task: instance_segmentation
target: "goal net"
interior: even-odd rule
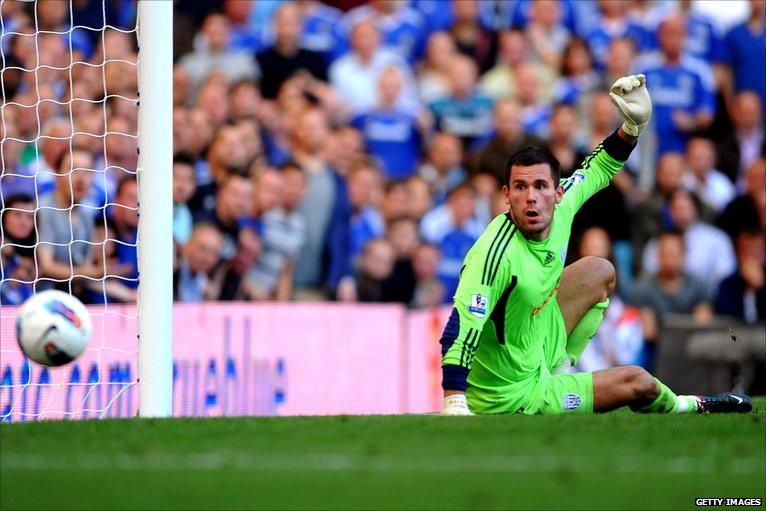
[[[130,417],[137,413],[139,400],[138,279],[139,188],[145,187],[138,154],[140,126],[139,107],[139,16],[134,2],[41,0],[35,1],[0,0],[0,55],[2,59],[2,76],[0,208],[0,421],[70,418]],[[57,368],[38,366],[25,358],[15,343],[15,319],[18,307],[28,296],[53,287],[75,295],[87,304],[93,319],[93,333],[87,351],[73,363]],[[166,44],[173,45],[166,31]]]

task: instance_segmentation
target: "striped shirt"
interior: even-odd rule
[[[288,263],[296,259],[300,250],[304,243],[306,227],[303,216],[296,211],[288,212],[280,208],[265,212],[262,219],[263,226],[262,233],[263,248],[254,265],[249,271],[248,278],[259,290],[267,294],[273,293],[281,274]]]

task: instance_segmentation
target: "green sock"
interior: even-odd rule
[[[660,389],[660,392],[656,399],[650,404],[640,408],[634,409],[635,412],[644,413],[693,413],[697,411],[697,401],[691,396],[678,396],[669,388],[655,377],[655,380]]]
[[[566,351],[572,361],[573,365],[577,363],[589,342],[596,333],[604,317],[606,309],[610,304],[608,297],[604,301],[597,303],[584,314],[580,320],[574,327],[572,331],[567,338]]]

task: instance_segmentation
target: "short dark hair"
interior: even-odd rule
[[[6,197],[2,197],[0,193],[0,205],[3,205],[3,208],[11,208],[20,203],[31,203],[35,204],[36,202],[35,198],[27,194],[23,193],[16,193],[18,194],[13,194]]]
[[[513,166],[530,166],[538,164],[548,164],[551,170],[551,176],[555,186],[557,186],[561,175],[561,167],[559,162],[555,156],[547,149],[533,146],[529,146],[518,151],[509,157],[505,164],[504,173],[505,180],[504,184],[510,187],[511,170]]]
[[[179,164],[191,166],[193,169],[195,166],[195,159],[191,154],[183,152],[178,152],[180,153],[175,154],[173,158],[173,164]]]
[[[289,171],[293,171],[293,170],[298,172],[305,177],[307,172],[302,168],[300,164],[294,160],[290,159],[278,166],[278,169],[282,172]]]
[[[393,179],[386,182],[384,189],[384,194],[388,194],[393,190],[399,187],[406,187],[406,183],[407,183],[405,179]]]
[[[447,197],[448,199],[457,193],[462,192],[467,192],[473,195],[477,194],[476,193],[476,189],[468,180],[464,180],[453,187],[447,191]]]
[[[682,187],[679,187],[672,191],[667,199],[667,203],[670,204],[675,201],[677,197],[681,196],[685,196],[689,198],[694,206],[696,211],[698,215],[699,214],[704,211],[704,204],[698,195],[692,191]]]

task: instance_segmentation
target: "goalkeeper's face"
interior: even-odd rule
[[[509,185],[503,187],[503,193],[510,208],[509,212],[515,224],[527,238],[538,241],[547,238],[554,211],[555,205],[561,201],[563,194],[563,189],[554,182],[550,166],[546,163],[540,163],[528,166],[516,165],[511,168]]]

